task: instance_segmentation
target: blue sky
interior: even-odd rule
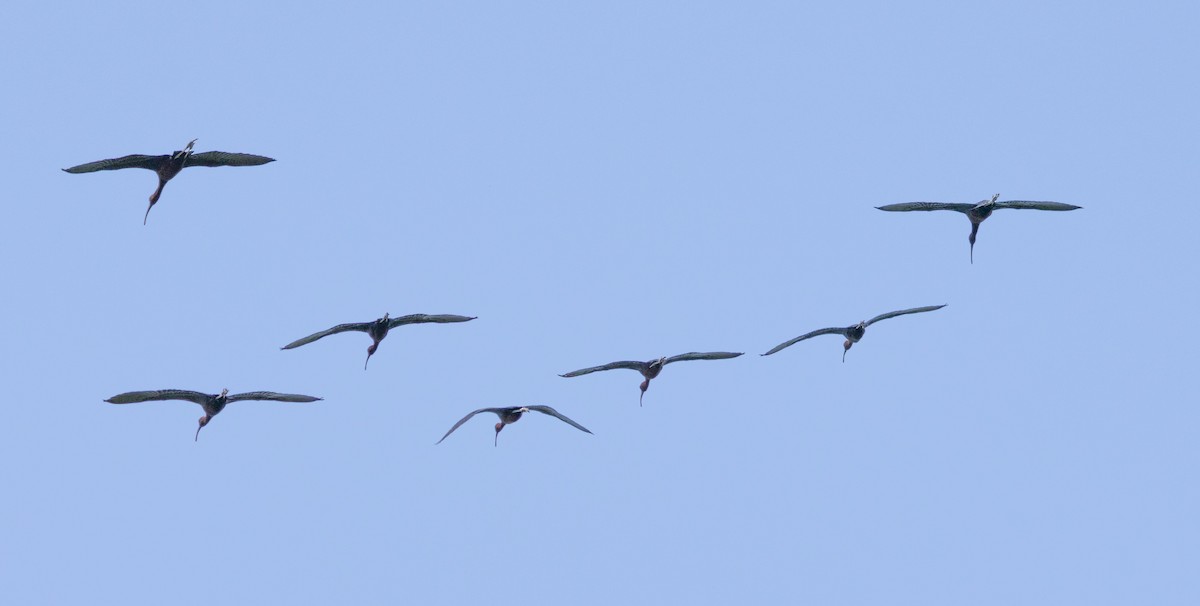
[[[0,239],[8,334],[0,344],[8,404],[0,432],[5,497],[0,503],[0,601],[7,603],[483,603],[1193,604],[1200,596],[1198,413],[1190,385],[1196,358],[1195,224],[1197,9],[1188,3],[857,3],[351,3],[333,7],[213,4],[11,5],[0,28],[7,237]],[[68,176],[59,168],[129,153],[169,153],[196,137],[196,149],[259,153],[279,160],[261,168],[190,168],[169,184],[145,227],[140,222],[155,176],[132,170]],[[123,391],[166,388],[218,390],[303,392],[326,398],[317,404],[235,403],[192,441],[200,408],[180,401],[113,407],[102,400]],[[973,202],[999,192],[1002,199],[1048,199],[1084,206],[1075,212],[999,211],[981,227],[973,265],[968,263],[968,221],[956,213],[881,213],[872,207],[910,200]],[[279,346],[337,323],[372,320],[386,312],[478,315],[470,324],[401,327],[386,339],[364,373],[365,335],[338,335],[289,352]],[[669,365],[637,407],[637,373],[616,371],[563,380],[557,374],[599,363],[710,350],[746,351],[736,360]],[[821,336],[764,359],[757,354],[810,329],[855,323],[891,309],[947,303],[945,310],[878,323],[841,363],[840,338]],[[546,416],[526,417],[491,443],[493,418],[476,418],[435,448],[444,431],[471,409],[529,403],[550,404],[595,432],[588,436]]]

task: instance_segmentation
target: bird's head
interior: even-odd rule
[[[494,446],[498,446],[498,436],[504,427],[504,423],[497,422],[494,427],[495,431]]]
[[[843,345],[844,349],[842,362],[844,363],[846,354],[851,347],[852,347],[853,343],[850,339],[846,339]]]
[[[194,441],[198,441],[198,435],[201,429],[206,426],[210,419],[210,418],[207,414],[201,417],[200,417],[198,422],[199,424],[195,437]]]

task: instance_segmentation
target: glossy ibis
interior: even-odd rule
[[[506,425],[514,423],[520,419],[525,412],[535,411],[555,417],[590,435],[592,432],[549,406],[531,405],[532,406],[493,408],[484,408],[473,411],[455,423],[435,445],[440,443],[458,428],[477,414],[487,412],[495,413],[499,418],[500,422],[496,423],[494,427],[495,431],[494,446],[498,444],[498,435]]]
[[[263,391],[250,392],[232,395],[228,395],[228,389],[223,389],[220,394],[212,395],[194,391],[169,389],[129,392],[120,394],[107,399],[106,402],[117,404],[139,403],[148,401],[181,400],[193,402],[201,405],[205,413],[199,420],[199,425],[195,437],[197,442],[199,432],[211,419],[222,411],[228,403],[245,400],[296,402],[313,402],[323,399],[305,395],[285,394]]]
[[[843,364],[846,352],[851,348],[853,344],[859,342],[863,336],[867,327],[879,321],[903,315],[934,311],[947,306],[941,305],[921,307],[895,311],[882,314],[871,319],[846,328],[836,327],[815,330],[780,344],[769,351],[761,355],[765,356],[773,354],[786,348],[800,341],[821,335],[830,334],[839,334],[845,337],[843,357]]]
[[[379,344],[387,335],[390,330],[400,325],[423,323],[453,323],[470,321],[477,318],[450,314],[439,315],[413,314],[389,319],[389,314],[385,313],[382,318],[369,322],[340,324],[329,329],[304,337],[280,348],[285,350],[295,348],[334,334],[349,331],[365,332],[372,338],[373,342],[367,349],[367,357],[363,367],[365,371],[370,357],[374,354]]]
[[[960,212],[966,215],[972,226],[969,237],[970,249],[970,260],[973,265],[973,247],[980,224],[989,217],[995,210],[1004,209],[1032,209],[1054,211],[1068,211],[1078,209],[1082,207],[1063,203],[1046,201],[997,201],[999,194],[995,194],[990,200],[983,200],[975,204],[961,203],[918,202],[899,203],[876,207],[880,210],[894,212],[949,210]]]
[[[698,360],[716,360],[733,358],[743,355],[742,353],[724,352],[712,352],[702,353],[692,352],[669,357],[665,357],[644,362],[640,361],[620,361],[598,366],[573,371],[559,376],[567,378],[589,374],[594,372],[618,369],[631,369],[643,374],[644,380],[640,385],[639,407],[642,405],[642,400],[651,380],[658,376],[665,365],[675,362]]]
[[[183,168],[195,166],[211,167],[226,166],[256,166],[275,161],[271,158],[252,154],[213,151],[194,154],[192,150],[195,138],[182,149],[167,155],[148,155],[136,154],[88,163],[61,170],[74,174],[130,168],[141,168],[155,171],[159,180],[158,186],[149,198],[149,204],[144,217],[144,225],[148,218],[148,214],[159,198],[166,183],[178,174]]]

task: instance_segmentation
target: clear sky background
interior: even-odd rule
[[[1198,16],[1194,3],[711,3],[681,2],[286,3],[6,4],[0,32],[4,236],[0,241],[5,412],[0,428],[0,602],[93,604],[444,603],[1196,604],[1200,597],[1200,413],[1196,405],[1196,244]],[[61,168],[132,153],[167,154],[197,137],[196,149],[259,153],[279,160],[258,168],[189,168],[169,184],[145,227],[140,221],[156,177],[143,169],[69,176]],[[179,401],[113,407],[102,400],[125,391],[168,388],[219,390],[313,393],[322,403],[234,403],[192,442],[200,407]],[[975,202],[999,192],[1002,199],[1054,200],[1084,206],[1076,212],[1000,211],[983,225],[969,265],[966,218],[954,213],[880,213],[873,206],[912,200]],[[473,323],[404,327],[392,332],[363,372],[367,336],[343,334],[288,352],[281,345],[339,323],[373,320],[386,312],[472,314]],[[639,375],[621,370],[564,380],[556,374],[602,363],[712,350],[746,351],[738,360],[669,365],[637,406]],[[889,310],[947,302],[945,310],[877,323],[841,363],[841,338],[821,336],[764,359],[757,354],[813,328],[849,325]],[[527,416],[492,443],[494,417],[478,417],[434,447],[452,423],[476,407],[548,403],[594,431],[589,436],[544,415]]]

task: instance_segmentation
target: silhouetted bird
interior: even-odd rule
[[[473,411],[455,423],[435,445],[439,444],[459,427],[478,413],[489,412],[497,414],[500,420],[494,427],[495,431],[494,446],[498,444],[498,435],[506,425],[514,423],[520,419],[525,412],[535,411],[555,417],[590,435],[592,432],[549,406],[532,405],[520,407],[484,408]]]
[[[197,442],[199,432],[211,419],[222,411],[228,403],[245,400],[258,400],[292,402],[312,402],[322,400],[321,398],[304,395],[275,393],[275,392],[260,391],[229,395],[226,388],[217,396],[194,391],[170,389],[164,390],[140,391],[123,393],[109,398],[106,402],[117,404],[139,403],[149,401],[178,400],[194,402],[201,405],[205,413],[200,419],[195,438]]]
[[[889,312],[849,327],[843,328],[836,327],[820,329],[805,334],[780,344],[764,354],[764,356],[773,354],[803,340],[813,337],[826,334],[839,334],[845,337],[843,357],[842,361],[844,362],[846,352],[851,348],[853,344],[859,342],[863,336],[867,327],[876,322],[903,315],[933,311],[946,306],[946,304],[941,305],[921,307]]]
[[[582,369],[559,375],[566,378],[574,377],[601,371],[617,369],[629,369],[636,370],[644,376],[644,380],[640,385],[639,407],[651,380],[658,376],[665,365],[675,362],[698,360],[714,360],[734,358],[743,355],[742,353],[722,352],[714,352],[702,353],[692,352],[669,357],[664,357],[654,360],[644,362],[638,361],[619,361],[599,366]]]
[[[158,186],[149,198],[149,205],[144,217],[144,224],[153,205],[157,202],[166,183],[178,174],[183,168],[195,166],[213,167],[224,166],[248,166],[261,165],[275,160],[271,158],[251,154],[214,151],[196,154],[191,150],[196,139],[192,139],[183,150],[176,151],[169,155],[146,155],[136,154],[92,162],[61,170],[73,174],[130,168],[141,168],[156,171],[159,181]]]
[[[428,323],[453,323],[470,321],[477,318],[457,315],[437,315],[415,314],[389,319],[389,314],[385,313],[383,317],[371,322],[341,324],[328,329],[297,340],[282,347],[284,350],[298,347],[320,339],[326,336],[348,331],[366,332],[374,342],[367,348],[367,357],[363,367],[365,371],[370,357],[374,354],[379,344],[387,335],[391,329],[405,324]]]
[[[957,211],[965,214],[971,223],[972,227],[969,237],[971,263],[973,263],[973,247],[980,224],[990,216],[995,210],[1004,209],[1033,209],[1053,211],[1067,211],[1082,208],[1078,206],[1058,202],[1038,201],[997,201],[999,194],[995,194],[990,200],[983,200],[975,204],[957,203],[920,202],[899,203],[876,207],[881,210],[893,212],[947,210]]]

